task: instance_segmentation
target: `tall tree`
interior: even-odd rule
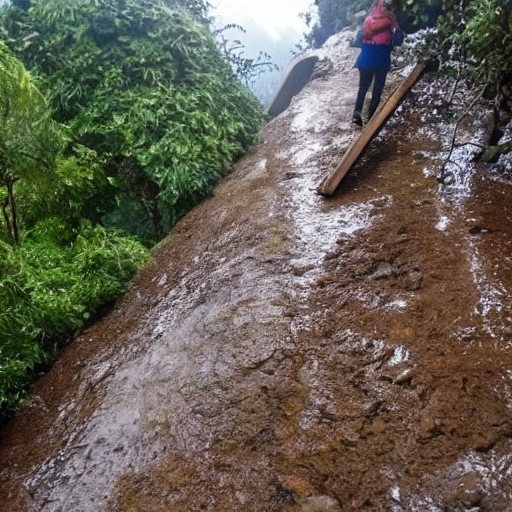
[[[7,48],[4,44],[0,42],[0,205],[6,230],[14,245],[19,247],[20,241],[19,219],[14,185],[20,180],[37,178],[37,174],[45,174],[53,171],[57,154],[61,147],[62,139],[54,123],[51,119],[48,106],[44,98],[35,86],[23,65]]]

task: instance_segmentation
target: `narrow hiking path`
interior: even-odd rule
[[[12,421],[0,434],[0,503],[8,511],[306,511],[506,511],[512,498],[512,415],[511,404],[512,332],[511,271],[512,227],[511,180],[470,163],[471,144],[456,150],[457,163],[441,173],[452,131],[442,120],[450,83],[427,78],[415,87],[409,98],[345,179],[336,195],[328,201],[315,193],[319,182],[337,163],[356,134],[350,122],[357,81],[353,64],[357,50],[347,47],[352,34],[345,32],[333,38],[323,51],[313,79],[285,113],[267,125],[255,150],[244,158],[211,198],[190,213],[154,251],[155,263],[140,273],[109,315],[82,334],[66,349],[52,371],[38,382],[24,414]],[[490,112],[480,105],[460,132],[459,142],[480,142],[487,137]],[[389,88],[402,79],[391,78]]]

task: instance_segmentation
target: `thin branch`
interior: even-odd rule
[[[469,144],[478,148],[482,150],[484,150],[488,147],[485,145],[474,142],[470,142]],[[469,143],[456,143],[452,145],[456,148],[461,147],[467,146],[466,145]]]
[[[457,88],[460,81],[460,78],[457,78],[455,81],[447,103],[449,105],[453,103],[453,101],[455,94]]]
[[[14,236],[12,227],[9,216],[7,210],[8,204],[8,200],[6,200],[2,206],[3,207],[1,207],[7,231],[12,240],[14,240]]]
[[[483,85],[478,93],[471,103],[461,116],[456,121],[452,136],[451,143],[450,151],[448,156],[446,160],[446,163],[450,161],[452,155],[455,147],[455,141],[458,129],[461,122],[472,109],[475,105],[481,98],[489,83]]]

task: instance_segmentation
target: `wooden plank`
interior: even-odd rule
[[[379,110],[374,115],[361,132],[358,138],[349,146],[340,163],[332,174],[326,177],[317,189],[319,194],[326,196],[332,195],[335,191],[344,177],[348,172],[374,137],[376,136],[387,120],[399,105],[407,92],[417,81],[425,69],[425,64],[418,64],[407,78],[393,93]]]

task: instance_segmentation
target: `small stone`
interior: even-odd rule
[[[374,267],[370,276],[371,279],[378,279],[391,277],[393,275],[393,271],[392,267],[390,263],[381,261],[376,263]]]
[[[403,384],[409,383],[412,379],[414,375],[415,372],[413,368],[408,368],[403,371],[395,378],[393,382],[400,385]]]

